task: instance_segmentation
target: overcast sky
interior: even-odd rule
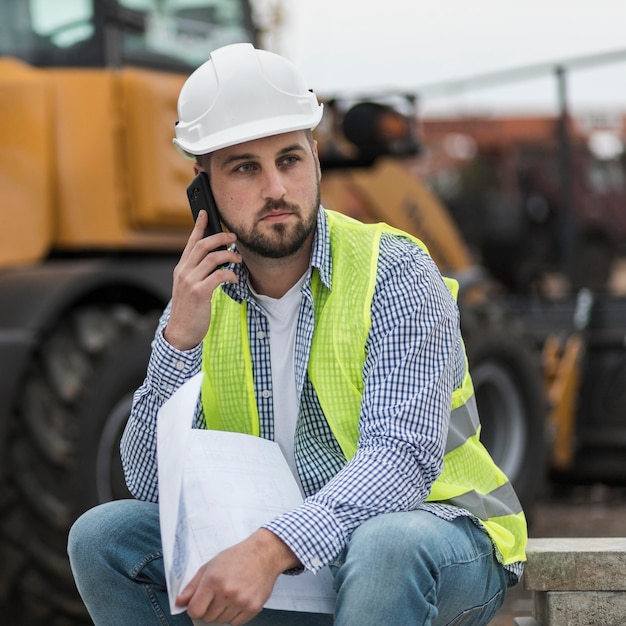
[[[573,108],[626,110],[626,0],[385,0],[381,2],[362,0],[288,0],[285,5],[282,35],[276,42],[277,50],[295,61],[303,70],[312,87],[321,95],[398,88],[420,91],[418,87],[497,71],[621,50],[624,60],[598,68],[589,68],[569,73],[568,92]],[[422,107],[423,112],[441,108],[460,111],[473,109],[557,110],[556,81],[548,74],[544,77],[517,83],[513,86],[483,89],[445,98],[424,97]]]

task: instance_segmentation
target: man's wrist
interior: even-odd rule
[[[251,537],[260,553],[265,558],[270,562],[277,575],[286,571],[298,569],[303,566],[297,557],[287,544],[275,534],[269,530],[264,528],[259,528]]]
[[[177,350],[182,352],[186,352],[193,349],[198,346],[200,342],[190,340],[183,334],[177,333],[175,329],[168,323],[163,330],[163,337],[168,344]]]

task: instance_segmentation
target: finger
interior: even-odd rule
[[[196,245],[199,258],[196,263],[200,264],[209,260],[217,266],[226,265],[230,263],[240,263],[242,259],[240,253],[232,248],[231,244],[235,241],[231,239],[232,235],[225,233],[219,235],[215,235],[207,238]],[[230,239],[225,239],[221,235],[224,235]]]
[[[187,605],[196,592],[199,586],[203,571],[202,567],[189,582],[186,586],[178,595],[175,602],[177,606],[187,606]]]
[[[240,263],[242,259],[239,253],[227,247],[236,240],[234,235],[227,233],[222,233],[197,242],[192,250],[186,249],[174,271],[174,280],[181,281],[191,286],[203,281],[219,268],[230,263]],[[236,282],[232,275],[217,281],[211,281],[210,287],[213,288],[222,282]],[[220,245],[220,249],[212,249]]]
[[[202,619],[208,623],[215,622],[214,614],[220,612],[219,608],[216,612],[216,608],[214,601],[214,595],[208,590],[201,594],[194,592],[185,604],[179,604],[179,599],[182,599],[183,594],[178,596],[176,602],[177,606],[182,606],[186,609],[187,613],[191,619]]]
[[[219,616],[223,614],[227,607],[224,606],[223,601],[219,601],[215,596],[211,596],[211,601],[207,603],[205,596],[201,601],[195,595],[187,606],[187,614],[194,620],[200,619],[205,622],[213,624],[214,623],[229,623],[225,620],[222,620]]]
[[[229,267],[231,263],[237,264],[241,263],[242,259],[238,253],[227,250],[221,250],[209,253],[198,263],[196,279],[203,280],[214,275],[218,284],[225,282],[237,282],[237,277],[234,271]]]
[[[232,624],[242,612],[236,607],[227,607],[219,614],[212,620],[221,624]]]
[[[188,250],[186,255],[181,257],[181,261],[186,265],[190,267],[200,266],[202,263],[207,264],[207,259],[214,264],[210,271],[212,271],[218,265],[230,262],[240,262],[241,259],[238,253],[231,249],[231,245],[236,241],[236,236],[231,233],[221,232],[196,241],[192,248]]]
[[[207,293],[212,292],[220,286],[226,283],[237,284],[239,280],[238,276],[233,271],[226,269],[217,269],[207,277]]]
[[[208,213],[203,209],[199,211],[199,212],[193,228],[189,237],[186,245],[181,255],[181,260],[185,259],[190,255],[196,244],[199,241],[203,238],[204,232],[208,222]]]
[[[175,600],[175,605],[182,607],[186,607],[193,596],[195,592],[196,588],[192,581],[184,590],[179,593]]]
[[[242,626],[247,623],[251,620],[261,612],[261,610],[256,611],[242,611],[238,613],[230,619],[228,623],[232,626]]]

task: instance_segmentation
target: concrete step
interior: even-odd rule
[[[533,604],[533,618],[516,618],[515,626],[624,626],[626,621],[626,538],[533,538],[528,540],[527,561],[524,574],[524,587],[532,592]]]
[[[626,592],[616,591],[576,591],[570,592],[559,591],[555,592],[534,592],[533,597],[534,602],[533,615],[542,626],[624,626],[626,622]]]
[[[528,561],[525,568],[524,579],[525,587],[530,590],[547,591],[626,591],[626,538],[616,538],[531,538],[528,542],[527,555]]]

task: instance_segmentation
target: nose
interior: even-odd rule
[[[286,188],[284,183],[283,176],[278,168],[272,167],[264,171],[264,178],[262,190],[263,198],[266,200],[270,199],[274,200],[283,198],[286,193]]]

